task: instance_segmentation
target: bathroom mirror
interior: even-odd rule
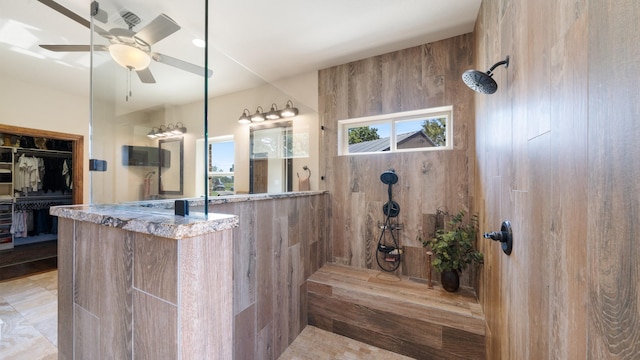
[[[250,193],[276,193],[293,191],[292,170],[292,121],[285,121],[283,122],[271,122],[252,126],[250,130]]]
[[[184,166],[183,161],[183,156],[184,146],[182,137],[178,138],[164,139],[159,140],[160,166],[158,167],[159,179],[159,194],[172,195],[183,195],[183,170]]]

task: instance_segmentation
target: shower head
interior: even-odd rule
[[[509,61],[509,56],[507,56],[506,59],[495,64],[485,73],[478,70],[468,70],[463,73],[462,78],[463,81],[468,87],[477,92],[485,94],[492,94],[497,91],[498,85],[492,77],[493,73],[492,73],[495,68],[501,65],[505,65],[505,67],[508,67]]]
[[[391,170],[386,171],[381,174],[380,179],[384,184],[391,185],[397,183],[398,179],[397,175],[393,169],[389,169]]]

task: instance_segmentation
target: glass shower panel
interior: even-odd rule
[[[288,156],[291,168],[289,174],[311,175],[311,190],[320,188],[319,150],[320,126],[317,111],[317,76],[314,72],[269,83],[253,69],[255,56],[244,51],[251,39],[238,38],[238,32],[233,32],[225,19],[241,18],[246,9],[237,3],[209,1],[209,21],[208,68],[212,71],[207,83],[207,126],[205,131],[205,78],[201,70],[204,65],[204,49],[193,44],[205,39],[205,0],[159,1],[129,0],[125,4],[112,0],[102,0],[93,22],[96,28],[93,32],[92,103],[90,159],[107,160],[107,171],[91,171],[90,176],[91,203],[121,203],[160,199],[185,198],[249,193],[252,181],[250,166],[250,129],[257,124],[239,124],[238,119],[245,110],[253,114],[258,109],[294,107],[300,111],[293,117],[289,140],[292,151]],[[121,65],[114,58],[119,56],[116,51],[129,48],[115,45],[133,46],[142,51],[141,58],[149,61],[148,67],[137,71]],[[207,159],[209,144],[223,138],[234,143],[233,160],[219,151],[217,159]],[[209,164],[223,161],[234,166],[224,165],[224,174],[208,171]],[[160,135],[171,130],[184,129],[184,134],[171,137]],[[208,191],[216,186],[221,187],[221,181],[225,191]],[[292,189],[296,191],[299,185],[294,181]],[[170,23],[176,23],[181,29],[176,30]],[[278,78],[263,73],[266,78]]]
[[[204,0],[160,1],[129,0],[125,1],[100,0],[92,9],[93,42],[91,88],[92,92],[90,158],[107,161],[105,171],[90,171],[90,200],[92,204],[109,203],[123,203],[147,200],[195,197],[196,192],[194,175],[195,163],[195,140],[204,137],[204,93],[205,85],[204,54],[205,4]]]

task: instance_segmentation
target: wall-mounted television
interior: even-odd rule
[[[122,164],[125,166],[154,166],[171,167],[171,160],[170,151],[166,150],[161,150],[156,147],[131,146],[124,145],[122,151]]]

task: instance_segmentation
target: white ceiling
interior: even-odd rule
[[[215,73],[209,82],[209,95],[219,95],[360,59],[451,37],[472,31],[481,0],[209,0],[209,67]],[[9,77],[73,93],[88,93],[90,55],[86,53],[57,53],[40,48],[37,44],[89,44],[91,34],[88,29],[35,0],[1,0],[0,5],[0,78]],[[102,0],[99,6],[109,14],[109,24],[96,24],[107,30],[113,27],[125,27],[118,14],[123,8],[133,12],[143,20],[134,30],[138,30],[162,12],[180,24],[182,29],[153,45],[152,51],[163,53],[192,63],[203,64],[204,51],[193,46],[191,40],[204,34],[204,0]],[[157,84],[142,84],[134,74],[131,79],[133,107],[143,108],[154,103],[182,103],[202,98],[203,78],[159,63],[152,63],[150,67]],[[90,0],[58,0],[57,2],[88,20]],[[105,81],[113,81],[125,87],[127,70],[114,65],[118,74]],[[94,58],[94,67],[112,61],[104,52]]]

